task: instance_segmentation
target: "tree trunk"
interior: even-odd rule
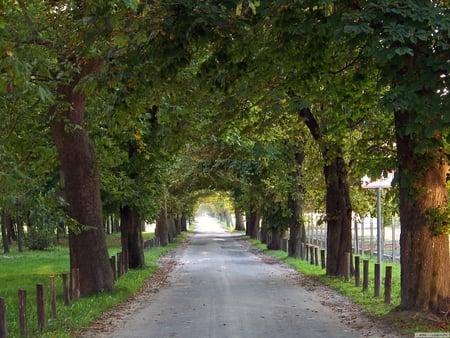
[[[352,253],[352,224],[351,219],[352,211],[345,162],[342,157],[337,156],[332,162],[324,166],[324,174],[326,182],[326,204],[327,226],[327,248],[326,271],[327,275],[334,276],[345,276],[346,271],[346,252]],[[353,263],[350,270],[353,271]]]
[[[244,220],[242,212],[239,208],[235,208],[235,230],[237,231],[241,231],[245,230],[244,225]]]
[[[187,230],[187,220],[186,216],[182,215],[181,218],[181,230],[182,232],[186,232]]]
[[[346,165],[342,155],[342,148],[337,144],[330,144],[323,140],[322,132],[318,123],[309,108],[304,108],[299,111],[299,117],[303,119],[315,141],[317,141],[323,153],[323,159],[325,163],[323,170],[326,184],[326,203],[327,225],[327,251],[326,274],[332,276],[345,276],[345,252],[352,252],[351,216],[352,210],[347,176]],[[353,271],[353,262],[351,266],[351,271]]]
[[[401,301],[400,308],[404,310],[412,310],[437,312],[449,310],[450,304],[450,269],[449,238],[448,234],[435,234],[431,231],[433,226],[439,225],[439,216],[434,219],[426,216],[431,214],[440,215],[448,218],[448,191],[446,185],[447,174],[449,173],[449,163],[444,154],[439,150],[419,155],[414,152],[415,144],[414,140],[397,132],[397,148],[399,163],[398,175],[400,186],[400,210],[401,232],[400,242],[401,250]],[[400,126],[410,122],[413,118],[407,113],[397,112],[396,117],[397,131],[400,130]],[[440,218],[441,223],[446,218]]]
[[[5,254],[10,252],[9,244],[9,240],[7,234],[7,228],[8,218],[9,216],[6,210],[4,209],[2,210],[1,227],[2,239],[3,247],[3,251]]]
[[[167,213],[166,203],[165,201],[162,208],[161,208],[159,216],[156,223],[155,235],[159,237],[160,239],[160,245],[163,246],[167,246],[169,243],[169,227]]]
[[[290,234],[288,250],[288,255],[291,257],[300,257],[301,240],[305,241],[306,233],[304,222],[302,221],[303,207],[303,200],[302,195],[304,190],[300,183],[303,161],[305,157],[303,144],[301,144],[294,157],[294,163],[296,170],[292,174],[294,181],[299,185],[295,187],[295,192],[290,195],[288,201],[288,206],[292,214],[290,221]]]
[[[143,246],[143,241],[141,229],[141,219],[137,211],[127,206],[120,208],[121,228],[121,239],[122,251],[128,251],[128,266],[132,269],[136,269],[145,267],[144,251]]]
[[[259,223],[260,225],[260,216],[258,212],[256,211],[252,211],[250,215],[250,237],[253,239],[257,239],[260,228]]]
[[[246,222],[245,230],[245,234],[246,236],[250,236],[251,232],[251,213],[248,209],[245,214],[245,224]]]
[[[271,250],[280,250],[281,234],[280,230],[276,228],[272,228],[274,229],[271,229],[271,239],[270,243],[267,244],[268,249]]]
[[[102,62],[95,60],[80,62],[81,72],[73,76],[71,84],[58,86],[58,95],[68,107],[52,107],[49,112],[51,120],[50,125],[53,138],[57,148],[64,178],[64,186],[68,216],[76,222],[70,226],[69,237],[70,261],[71,269],[79,268],[80,284],[80,294],[84,296],[97,293],[104,290],[109,291],[113,289],[113,275],[109,260],[102,220],[102,207],[100,195],[100,185],[97,164],[94,149],[84,128],[84,119],[86,99],[84,94],[76,90],[76,86],[83,77],[93,73],[101,67]]]

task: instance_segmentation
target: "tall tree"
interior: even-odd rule
[[[380,84],[387,87],[381,102],[386,110],[394,113],[397,144],[398,178],[400,189],[401,253],[401,309],[437,312],[447,308],[450,301],[450,265],[448,216],[448,192],[446,184],[449,167],[449,99],[448,95],[449,53],[449,37],[450,25],[448,4],[438,1],[361,1],[350,15],[346,32],[356,39],[366,40],[366,54],[380,70]]]

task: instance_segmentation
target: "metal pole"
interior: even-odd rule
[[[381,271],[382,255],[382,234],[381,203],[381,188],[377,188],[377,240],[377,263],[380,264],[380,271]],[[381,285],[381,273],[380,274],[380,284],[378,285]]]

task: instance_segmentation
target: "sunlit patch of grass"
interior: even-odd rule
[[[103,312],[124,301],[139,290],[142,286],[144,281],[152,275],[158,268],[157,261],[161,255],[175,248],[187,234],[183,233],[172,243],[165,247],[153,248],[144,252],[147,267],[139,270],[131,270],[116,281],[114,292],[105,292],[89,297],[83,297],[79,301],[71,303],[68,307],[64,306],[61,273],[69,271],[69,253],[67,247],[56,247],[43,251],[25,251],[21,253],[14,250],[10,255],[0,255],[0,297],[5,299],[7,311],[7,321],[8,337],[13,338],[19,336],[18,325],[18,289],[27,290],[28,337],[72,337],[74,332],[82,328],[87,327]],[[49,281],[49,275],[55,275],[57,298],[57,319],[51,318],[50,304],[46,301],[47,326],[43,332],[39,332],[37,326],[36,303],[36,284],[44,284],[45,298],[48,299]],[[114,254],[120,251],[120,237],[107,235],[109,254]],[[151,238],[154,234],[147,234],[143,238]]]

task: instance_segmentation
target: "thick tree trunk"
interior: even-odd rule
[[[401,309],[436,312],[449,310],[450,304],[450,269],[449,236],[445,234],[433,234],[432,227],[439,224],[439,216],[434,219],[426,216],[432,214],[439,215],[439,209],[442,216],[448,218],[448,193],[446,182],[449,165],[444,153],[437,149],[435,153],[415,154],[414,149],[415,142],[406,136],[400,136],[397,132],[397,145],[399,162],[400,206],[401,235],[400,239],[401,251]],[[397,130],[411,118],[408,113],[396,113]]]
[[[245,234],[246,236],[250,236],[251,232],[251,213],[248,209],[245,214],[245,225],[246,223],[245,230]]]
[[[186,216],[182,215],[181,218],[181,230],[182,232],[186,232],[187,230],[187,220]]]
[[[302,221],[303,207],[303,200],[302,195],[304,188],[300,184],[295,188],[295,192],[290,195],[288,201],[288,206],[292,214],[289,225],[290,229],[288,252],[289,257],[300,257],[301,245],[301,241],[305,242],[306,232],[304,222]],[[302,171],[302,167],[305,155],[304,152],[303,145],[300,145],[300,149],[295,153],[294,164],[296,166],[296,170],[292,174],[295,182],[300,182],[300,179]]]
[[[244,220],[242,211],[238,208],[235,208],[235,230],[237,231],[241,231],[245,230],[244,224]]]
[[[352,248],[351,217],[352,211],[345,162],[342,157],[337,156],[331,163],[324,166],[324,172],[326,183],[326,204],[327,226],[327,248],[326,271],[327,275],[334,276],[344,276],[346,267],[345,258],[347,252],[352,253]],[[351,269],[353,272],[353,264]]]
[[[145,267],[144,251],[143,246],[143,241],[141,229],[141,219],[137,211],[132,209],[128,206],[120,207],[121,229],[121,239],[122,251],[127,251],[129,259],[128,260],[128,264],[131,269],[136,269]]]
[[[258,212],[257,211],[253,211],[250,213],[249,226],[249,236],[253,239],[257,239],[259,230],[260,218],[260,216]]]
[[[300,257],[301,243],[305,241],[306,233],[304,222],[302,220],[302,204],[301,200],[297,199],[289,198],[288,203],[290,209],[292,213],[290,224],[289,244],[288,249],[288,255],[291,257]]]
[[[109,260],[102,220],[102,206],[100,196],[100,184],[96,158],[94,150],[84,126],[84,118],[86,98],[84,94],[78,92],[75,88],[81,78],[94,72],[100,68],[101,62],[92,60],[85,62],[80,73],[75,75],[72,82],[68,86],[59,85],[58,90],[59,97],[70,107],[52,107],[49,112],[51,120],[50,124],[52,135],[58,151],[64,177],[64,186],[66,201],[68,205],[68,215],[77,223],[70,226],[69,235],[70,261],[71,269],[78,268],[80,279],[80,294],[84,296],[97,293],[104,290],[109,291],[113,289],[113,275]]]
[[[325,164],[323,168],[326,185],[326,203],[327,225],[327,275],[334,276],[345,276],[345,252],[352,252],[351,216],[352,210],[345,162],[341,154],[342,150],[338,144],[329,144],[324,141],[321,129],[317,121],[311,112],[309,108],[304,108],[299,111],[299,117],[302,118],[309,129],[311,134],[322,150]],[[353,272],[353,263],[351,269]],[[335,156],[330,154],[338,154]]]
[[[165,202],[162,208],[161,208],[159,216],[156,223],[155,235],[159,237],[160,239],[160,245],[163,246],[167,246],[169,243],[169,228],[167,212],[166,204]]]
[[[269,250],[280,250],[281,234],[280,230],[275,228],[274,228],[272,229],[271,230],[271,239],[267,246]]]

